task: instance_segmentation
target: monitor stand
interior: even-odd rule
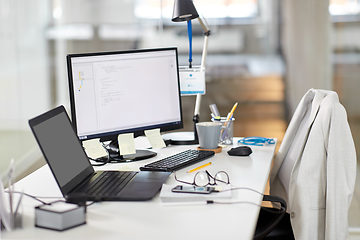
[[[119,146],[117,140],[114,140],[109,143],[107,149],[109,152],[110,160],[109,162],[113,163],[128,162],[137,161],[147,159],[153,157],[157,155],[157,153],[149,150],[143,149],[137,149],[135,154],[123,155],[120,154]],[[104,157],[101,159],[105,162],[108,158]]]

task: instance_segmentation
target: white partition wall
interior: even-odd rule
[[[49,66],[50,62],[48,58],[47,43],[44,33],[48,23],[48,5],[49,1],[45,0],[20,1],[0,0],[0,105],[0,130],[29,130],[27,120],[32,117],[50,108],[50,87]]]
[[[5,185],[8,181],[4,181],[11,159],[15,159],[15,176],[16,180],[22,177],[43,164],[40,152],[32,135],[28,123],[29,119],[51,108],[51,91],[50,68],[51,62],[49,59],[48,42],[45,37],[45,31],[48,26],[51,15],[50,7],[51,1],[45,0],[0,0],[0,146],[0,174]]]

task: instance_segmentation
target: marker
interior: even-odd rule
[[[211,165],[213,163],[211,162],[208,163],[203,165],[188,171],[188,173],[190,173],[198,170],[207,166]]]
[[[209,105],[209,106],[212,113],[213,114],[216,116],[214,117],[219,116],[220,116],[220,114],[216,105],[217,104],[213,104]]]

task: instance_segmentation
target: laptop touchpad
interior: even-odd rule
[[[139,182],[133,182],[126,186],[125,188],[120,194],[121,199],[124,200],[149,200],[153,198],[161,187],[159,184],[150,182],[149,183]]]
[[[152,182],[147,183],[141,182],[142,183],[138,182],[134,182],[132,185],[131,183],[127,189],[133,191],[141,191],[150,190],[157,186],[159,184],[155,183],[150,183]]]

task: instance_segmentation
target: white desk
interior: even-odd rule
[[[12,232],[2,232],[1,239],[142,239],[182,239],[252,239],[258,216],[259,207],[251,204],[218,204],[175,206],[163,206],[159,197],[157,195],[153,200],[144,202],[102,202],[91,205],[87,210],[87,224],[62,232],[53,231],[34,227],[34,207],[41,203],[25,196],[23,200],[24,225],[22,229],[17,229]],[[232,147],[227,147],[220,153],[209,159],[178,171],[177,178],[191,182],[195,173],[186,172],[209,161],[213,164],[205,168],[213,174],[220,170],[226,171],[229,175],[232,186],[248,187],[264,193],[275,149],[275,144],[264,147],[258,147],[252,146],[253,152],[249,157],[240,157],[228,156],[227,151]],[[29,194],[37,196],[62,196],[58,187],[47,165],[46,165],[15,184],[16,190],[23,190]],[[160,150],[155,158],[126,164],[108,164],[100,169],[136,169],[145,164],[190,148],[198,147],[194,146],[170,146]],[[249,201],[260,205],[262,196],[249,190],[237,190],[232,192],[232,198],[222,201]],[[171,184],[177,184],[172,173],[166,183]],[[53,199],[41,199],[48,202]],[[234,139],[235,144],[238,139]]]

